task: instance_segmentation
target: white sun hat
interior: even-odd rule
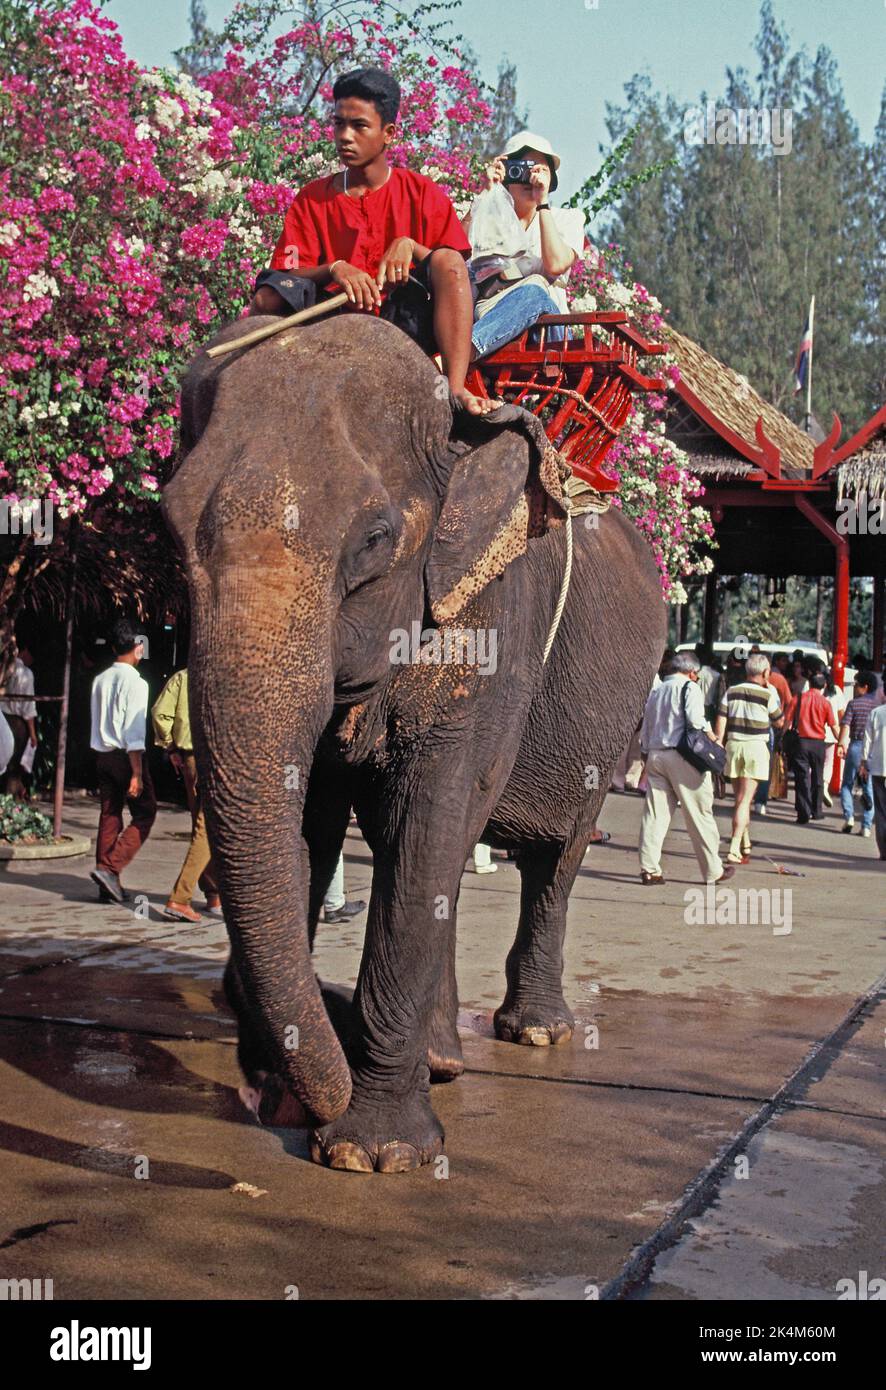
[[[527,130],[523,130],[518,132],[508,140],[504,152],[505,157],[515,156],[526,150],[534,150],[546,156],[549,160],[552,167],[552,177],[550,191],[554,191],[558,185],[557,171],[561,162],[560,156],[556,154],[551,145],[544,137]]]

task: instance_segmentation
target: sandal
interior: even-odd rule
[[[666,881],[661,874],[653,874],[646,871],[641,871],[641,881],[644,885],[659,884],[664,884]]]

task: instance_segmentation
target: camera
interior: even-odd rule
[[[506,160],[504,183],[529,185],[531,172],[534,166],[533,161],[525,159]]]

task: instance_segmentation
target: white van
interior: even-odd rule
[[[824,648],[814,642],[802,639],[779,643],[755,642],[747,636],[740,635],[731,641],[718,641],[713,644],[713,651],[725,663],[727,657],[736,647],[741,648],[746,655],[750,655],[750,646],[755,646],[770,658],[777,652],[787,652],[790,657],[796,649],[802,651],[804,655],[815,657],[822,661],[826,667],[830,667],[830,653]],[[850,689],[854,683],[857,668],[846,666],[844,678],[844,689]],[[691,642],[679,644],[677,651],[694,651],[696,644]]]

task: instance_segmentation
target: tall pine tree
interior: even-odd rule
[[[835,409],[848,429],[856,429],[882,402],[886,331],[881,307],[886,185],[886,99],[875,146],[866,150],[846,105],[833,57],[824,47],[812,58],[803,50],[792,53],[785,30],[776,20],[770,0],[764,0],[756,46],[760,69],[753,80],[743,69],[727,70],[717,110],[778,112],[791,120],[789,148],[779,154],[771,143],[686,143],[686,113],[652,90],[648,78],[635,77],[626,85],[624,106],[607,109],[607,129],[613,148],[629,126],[639,123],[640,133],[625,165],[627,173],[654,159],[676,154],[680,164],[657,181],[628,189],[609,225],[609,235],[625,247],[637,275],[672,311],[673,323],[750,380],[767,399],[803,424],[805,397],[793,397],[792,365],[811,296],[816,295],[813,411],[827,428]]]

